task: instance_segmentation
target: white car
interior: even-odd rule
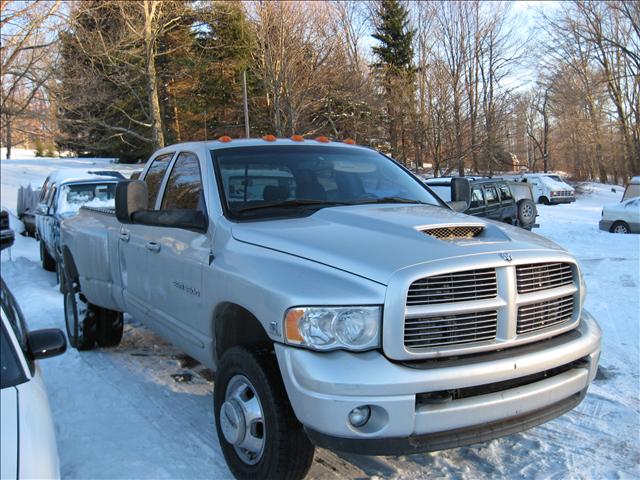
[[[575,189],[562,180],[559,175],[546,173],[534,174],[527,173],[523,175],[519,181],[531,184],[535,202],[547,205],[551,204],[570,203],[575,201]]]
[[[640,197],[636,197],[621,202],[617,204],[603,206],[602,217],[599,223],[599,228],[613,233],[640,233]]]
[[[66,350],[66,340],[64,335],[59,329],[48,329],[28,331],[19,307],[15,299],[2,280],[0,279],[1,299],[0,354],[1,359],[0,418],[1,449],[0,466],[0,479],[46,478],[60,478],[59,463],[54,428],[45,387],[36,360],[60,354]]]

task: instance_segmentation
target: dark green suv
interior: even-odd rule
[[[456,210],[466,214],[488,218],[519,226],[529,230],[536,226],[535,221],[537,214],[537,210],[533,201],[530,188],[526,185],[498,178],[482,177],[441,177],[424,180],[431,189]]]

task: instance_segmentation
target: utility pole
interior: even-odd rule
[[[242,75],[243,91],[244,116],[245,130],[245,134],[246,138],[250,138],[249,114],[248,107],[247,83],[246,78],[246,70],[244,70]]]

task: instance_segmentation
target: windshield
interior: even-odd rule
[[[58,203],[58,208],[57,212],[60,214],[72,214],[77,212],[81,206],[85,206],[101,208],[115,208],[115,197],[116,183],[112,183],[86,184],[64,185],[61,191]]]
[[[308,215],[321,208],[336,206],[371,203],[408,203],[438,205],[443,205],[420,181],[414,178],[392,160],[374,151],[347,147],[305,146],[265,146],[222,149],[211,151],[220,181],[222,202],[229,217],[237,219],[256,219],[274,217]]]

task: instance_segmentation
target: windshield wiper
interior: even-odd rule
[[[276,208],[294,208],[310,206],[326,207],[331,206],[338,206],[349,205],[350,203],[322,200],[300,199],[293,199],[284,201],[261,204],[243,207],[233,211],[237,213],[266,209]]]
[[[353,202],[349,202],[349,205],[368,204],[387,204],[391,203],[414,204],[428,204],[418,200],[392,196],[388,196],[386,197],[375,198],[359,200]]]

